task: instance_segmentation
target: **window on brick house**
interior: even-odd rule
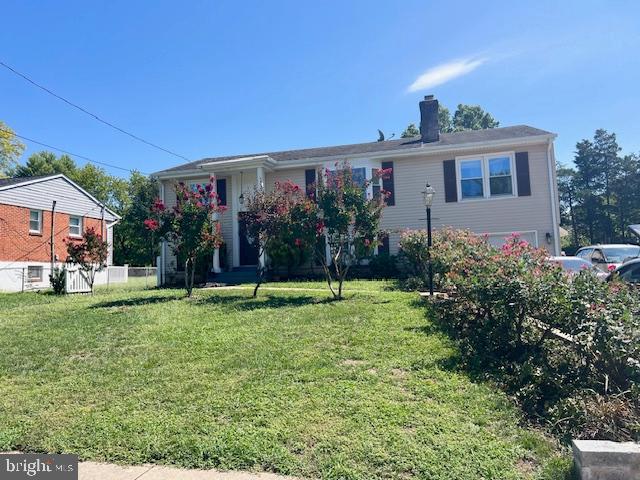
[[[82,237],[82,217],[76,216],[69,216],[69,236],[76,237]]]
[[[42,211],[38,210],[30,210],[29,232],[32,233],[38,234],[42,233]]]
[[[27,279],[28,283],[32,283],[41,282],[43,277],[43,267],[41,266],[28,266],[27,269]]]

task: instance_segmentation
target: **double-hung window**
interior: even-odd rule
[[[512,159],[508,156],[500,156],[498,157],[489,157],[487,161],[489,177],[489,190],[491,196],[508,196],[513,195],[513,186]]]
[[[29,233],[38,234],[42,234],[42,211],[38,210],[30,210],[29,229]]]
[[[513,196],[515,192],[514,175],[514,156],[510,153],[504,154],[492,154],[474,157],[458,158],[459,193],[461,200],[506,197]]]
[[[69,216],[69,236],[76,237],[82,237],[82,217],[76,216]]]
[[[351,169],[352,180],[354,184],[360,186],[363,190],[366,185],[367,180],[366,175],[366,167],[357,167]],[[326,177],[327,181],[330,185],[334,182],[337,177],[337,173],[336,170],[328,170],[326,173]]]
[[[484,197],[484,183],[483,178],[484,176],[483,159],[469,159],[460,161],[460,178],[461,186],[460,190],[462,199],[479,198]]]

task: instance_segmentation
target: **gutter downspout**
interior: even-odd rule
[[[57,200],[53,200],[52,204],[51,217],[51,223],[50,228],[51,226],[50,241],[50,256],[51,268],[50,275],[52,275],[55,267],[55,256],[54,233],[54,219]]]
[[[549,185],[551,205],[551,210],[553,226],[554,255],[560,255],[561,250],[560,247],[559,221],[558,216],[558,209],[557,198],[558,200],[557,183],[555,173],[555,156],[553,146],[553,140],[548,140],[547,157],[549,181]]]
[[[166,273],[165,269],[166,259],[166,244],[163,239],[160,246],[160,253],[161,263],[158,267],[160,270],[160,284],[163,285],[165,284]],[[165,202],[165,189],[164,182],[160,181],[160,197],[163,203]]]

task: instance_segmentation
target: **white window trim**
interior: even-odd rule
[[[36,283],[40,283],[43,281],[44,273],[44,268],[40,265],[29,265],[27,268],[27,276],[26,283],[32,284]],[[29,277],[28,272],[30,268],[39,270],[40,276],[35,278],[33,278]]]
[[[492,200],[511,199],[518,196],[515,163],[515,151],[509,151],[507,152],[502,152],[474,155],[460,156],[455,158],[456,164],[456,170],[457,192],[458,202],[470,202]],[[490,181],[488,164],[488,160],[497,157],[509,157],[510,161],[512,188],[512,195],[499,195],[491,196],[490,191]],[[461,163],[466,160],[481,160],[483,187],[483,197],[463,198],[462,193]]]
[[[29,233],[36,234],[41,234],[42,232],[42,218],[43,220],[42,210],[30,209],[29,212]],[[37,230],[31,229],[31,212],[37,212],[38,214],[38,228]]]
[[[69,237],[77,238],[81,238],[82,237],[83,229],[83,217],[75,215],[70,215],[69,218]],[[78,218],[79,220],[79,233],[72,233],[71,230],[71,219],[74,218]]]

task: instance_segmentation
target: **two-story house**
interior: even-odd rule
[[[67,252],[66,242],[81,238],[84,230],[92,227],[109,241],[109,252],[108,265],[112,265],[112,251],[113,227],[120,217],[63,174],[53,174],[44,176],[0,179],[0,291],[18,291],[37,288],[45,288],[49,286],[49,274],[53,265],[58,265],[66,260]]]
[[[229,209],[220,220],[226,245],[223,263],[232,268],[255,264],[259,261],[254,248],[246,238],[242,222],[243,198],[255,188],[273,189],[274,182],[288,179],[302,186],[314,184],[318,169],[335,168],[336,162],[349,161],[356,175],[371,178],[373,169],[392,168],[392,176],[383,182],[383,188],[391,192],[383,216],[382,227],[392,232],[388,240],[379,250],[396,254],[401,229],[425,228],[425,211],[421,196],[427,182],[437,190],[432,209],[435,228],[446,226],[469,229],[479,234],[486,234],[491,242],[498,244],[508,235],[515,232],[534,245],[546,248],[554,255],[560,254],[558,195],[555,174],[554,141],[556,134],[525,125],[441,134],[438,122],[438,100],[428,95],[420,104],[420,136],[357,144],[201,159],[158,172],[154,176],[160,180],[162,200],[170,207],[175,204],[174,184],[179,181],[196,184],[206,182],[210,175],[215,175],[218,192]],[[163,245],[160,266],[164,278],[179,267],[168,245]],[[212,262],[212,270],[220,271],[219,252],[215,252]]]

